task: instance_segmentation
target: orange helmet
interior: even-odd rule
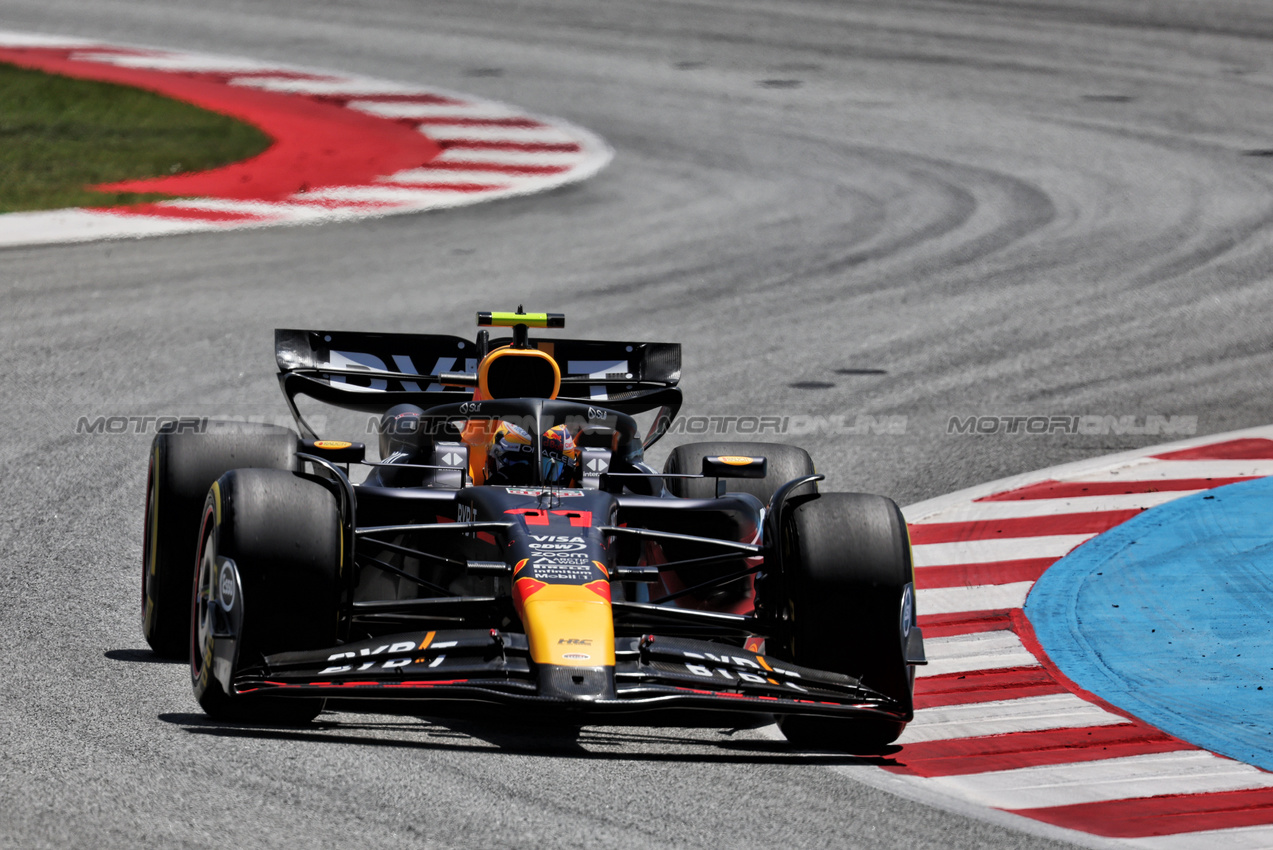
[[[557,425],[542,434],[542,470],[544,483],[565,486],[578,486],[581,480],[581,451],[576,445],[566,425]]]

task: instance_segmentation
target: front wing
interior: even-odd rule
[[[595,717],[668,709],[690,709],[777,714],[806,714],[839,717],[884,717],[905,721],[911,719],[911,709],[849,676],[807,668],[720,643],[651,636],[617,639],[612,689],[607,687],[602,695],[571,698],[555,688],[552,695],[541,694],[535,665],[531,663],[525,635],[491,629],[405,633],[317,652],[283,653],[266,657],[263,665],[243,670],[232,682],[237,694],[394,701],[407,700],[420,703],[477,702],[555,713]],[[604,668],[554,668],[560,672],[601,673]]]

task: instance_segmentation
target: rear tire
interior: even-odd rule
[[[209,487],[225,472],[233,468],[252,467],[293,470],[298,436],[289,429],[262,424],[183,419],[174,423],[153,439],[149,464],[144,529],[142,577],[142,628],[145,639],[158,656],[184,658],[188,650],[191,592],[202,511]]]
[[[767,506],[774,492],[785,483],[799,477],[814,474],[813,461],[804,449],[779,443],[743,442],[721,442],[690,443],[676,447],[666,459],[664,473],[696,474],[701,472],[703,459],[708,456],[737,455],[767,458],[767,476],[761,479],[729,479],[727,486],[729,493],[751,493]],[[716,478],[668,478],[666,482],[668,489],[676,496],[690,498],[714,498],[716,494]],[[815,484],[811,483],[798,489],[793,496],[816,492]]]
[[[232,694],[224,685],[241,669],[261,663],[264,656],[280,652],[322,649],[335,645],[337,637],[343,532],[335,496],[323,484],[283,470],[239,469],[223,474],[206,498],[193,594],[189,647],[192,682],[196,699],[207,714],[214,719],[237,722],[298,724],[310,721],[321,711],[323,700]],[[224,603],[223,583],[233,584],[234,575],[226,576],[225,558],[233,562],[239,585],[229,606]]]
[[[913,710],[914,667],[906,662],[906,640],[916,621],[911,556],[906,524],[895,502],[884,497],[863,494],[831,493],[791,500],[781,534],[787,612],[793,633],[787,646],[774,648],[774,653],[800,665],[845,674],[859,679],[862,684],[896,700],[907,718]],[[859,753],[879,751],[896,740],[906,726],[905,720],[828,718],[792,715],[779,718],[778,725],[788,739],[799,745]]]

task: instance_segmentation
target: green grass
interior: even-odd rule
[[[138,203],[172,197],[164,195],[95,192],[85,188],[90,185],[200,171],[243,160],[263,151],[272,141],[258,129],[234,119],[139,89],[105,83],[79,80],[0,64],[0,212]]]

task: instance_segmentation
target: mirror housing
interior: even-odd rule
[[[767,474],[767,459],[763,457],[740,456],[734,455],[703,457],[702,470],[703,476],[727,479],[757,479],[764,478]]]
[[[299,450],[303,453],[323,458],[333,463],[341,464],[358,463],[363,462],[365,455],[365,444],[358,442],[354,442],[330,440],[301,440]]]

